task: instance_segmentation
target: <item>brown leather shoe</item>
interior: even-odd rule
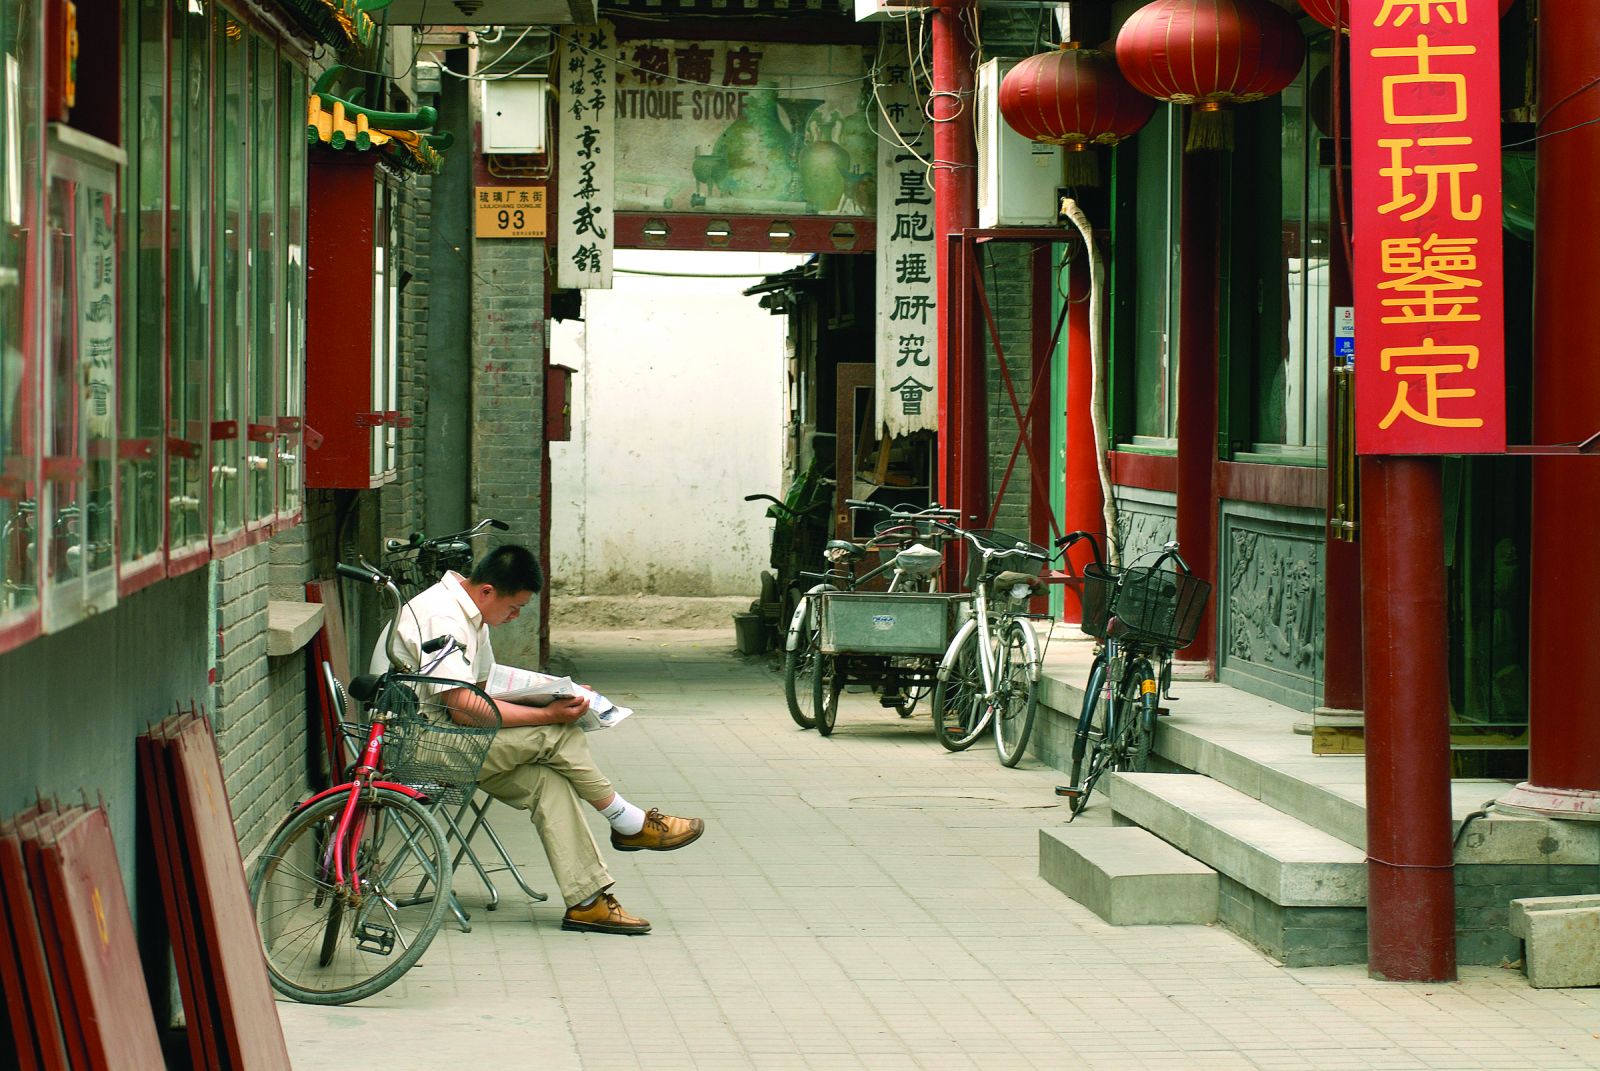
[[[623,910],[615,897],[608,893],[600,893],[589,906],[575,906],[568,909],[561,922],[564,930],[632,935],[649,933],[651,926],[648,921],[630,915]]]
[[[658,808],[652,808],[645,816],[644,826],[639,833],[626,837],[613,830],[611,834],[611,846],[618,851],[636,851],[641,850],[670,851],[684,846],[699,838],[705,830],[704,821],[699,818],[686,819],[663,814]]]

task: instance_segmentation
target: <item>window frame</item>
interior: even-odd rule
[[[40,326],[43,312],[42,243],[36,240],[44,191],[43,56],[44,38],[42,20],[36,20],[17,34],[21,46],[15,86],[7,84],[0,100],[0,128],[9,136],[14,116],[21,183],[20,227],[25,235],[18,250],[20,271],[18,392],[13,415],[23,434],[18,436],[19,450],[0,449],[0,491],[15,491],[18,503],[32,496],[36,511],[41,478],[41,445],[36,427],[43,407],[42,391]],[[42,562],[37,539],[32,554],[32,597],[27,604],[8,610],[0,600],[0,653],[14,649],[42,635]],[[30,104],[32,114],[24,114],[24,104]],[[9,148],[0,141],[0,156]],[[8,550],[0,543],[0,554]]]
[[[168,406],[168,364],[166,352],[170,337],[168,266],[170,239],[168,220],[171,158],[171,0],[129,0],[127,15],[123,128],[125,141],[130,130],[138,131],[140,146],[145,142],[142,124],[145,24],[150,3],[155,10],[161,44],[160,99],[159,206],[154,220],[148,220],[140,189],[144,179],[144,160],[133,152],[124,170],[122,219],[128,236],[123,306],[126,311],[144,308],[145,280],[139,245],[147,222],[159,232],[156,283],[161,299],[161,315],[156,318],[156,396],[159,406],[154,437],[130,436],[126,426],[127,408],[137,391],[128,371],[141,344],[142,317],[126,314],[118,379],[123,405],[118,414],[118,464],[124,468],[142,460],[153,462],[160,511],[158,544],[150,553],[132,558],[123,556],[129,518],[121,469],[117,486],[116,522],[119,596],[124,597],[166,577],[170,533],[167,497],[169,479],[166,434]]]
[[[305,498],[304,431],[304,400],[306,380],[306,344],[307,214],[309,178],[309,147],[301,129],[300,108],[286,105],[280,115],[280,135],[288,149],[287,165],[280,169],[277,188],[284,215],[279,227],[280,298],[278,308],[282,315],[277,356],[279,361],[275,497],[277,531],[292,527],[303,518]],[[280,99],[296,103],[307,98],[311,87],[306,71],[278,50],[278,91]]]

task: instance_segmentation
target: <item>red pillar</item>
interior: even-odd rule
[[[1361,565],[1364,582],[1363,619],[1366,637],[1364,729],[1367,815],[1369,974],[1395,981],[1446,981],[1455,979],[1455,918],[1447,695],[1445,589],[1442,520],[1442,464],[1435,458],[1368,457],[1362,460]]]
[[[941,300],[938,312],[939,484],[942,503],[962,509],[970,524],[988,506],[971,493],[976,445],[970,432],[985,415],[982,390],[971,396],[973,352],[953,298],[964,290],[951,285],[961,274],[953,271],[952,253],[961,248],[948,237],[976,225],[976,151],[971,116],[974,105],[974,73],[971,22],[975,15],[975,0],[941,0],[932,7],[931,28],[933,94],[929,106],[934,120],[934,169],[936,265]]]
[[[1600,429],[1600,362],[1594,358],[1593,281],[1600,272],[1600,249],[1593,244],[1600,213],[1593,186],[1600,162],[1600,95],[1583,91],[1593,77],[1593,58],[1600,53],[1600,23],[1587,0],[1541,0],[1538,25],[1539,95],[1546,128],[1563,132],[1537,142],[1538,187],[1536,212],[1534,354],[1534,441],[1543,445],[1581,441]],[[1529,682],[1531,747],[1529,780],[1499,801],[1501,807],[1567,817],[1600,817],[1600,720],[1575,691],[1600,654],[1600,568],[1586,522],[1600,516],[1600,458],[1538,458],[1533,462]]]
[[[1220,271],[1222,172],[1225,158],[1220,152],[1193,152],[1183,155],[1180,232],[1180,300],[1176,504],[1176,533],[1184,558],[1198,576],[1216,582],[1217,513],[1214,480],[1217,458]],[[1214,656],[1214,606],[1204,615],[1194,641],[1175,656],[1181,660],[1211,663]]]
[[[1096,457],[1097,449],[1091,415],[1092,374],[1088,255],[1082,252],[1073,258],[1068,284],[1068,297],[1084,299],[1069,304],[1066,349],[1065,480],[1063,530],[1067,532],[1082,530],[1104,535],[1104,501]],[[1068,623],[1081,622],[1081,590],[1069,587],[1063,606],[1063,620]],[[1079,544],[1070,551],[1072,569],[1079,574],[1093,559],[1093,550],[1085,544]],[[1107,541],[1101,538],[1102,550]]]

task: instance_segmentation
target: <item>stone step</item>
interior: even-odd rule
[[[1524,942],[1524,964],[1530,986],[1534,988],[1568,988],[1600,985],[1600,897],[1588,895],[1518,898],[1511,902],[1508,930]]]
[[[1280,907],[1365,907],[1366,871],[1363,852],[1352,845],[1212,778],[1196,774],[1111,774],[1105,787],[1111,809],[1120,819],[1142,827]]]
[[[1044,879],[1112,925],[1169,924],[1210,924],[1217,919],[1219,891],[1216,871],[1142,829],[1132,826],[1104,827],[1067,825],[1041,828],[1039,873]]]

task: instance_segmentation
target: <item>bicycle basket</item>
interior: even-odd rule
[[[472,792],[489,747],[497,732],[497,726],[467,726],[454,723],[444,705],[434,698],[423,698],[408,709],[392,713],[386,725],[383,756],[384,777],[424,791],[432,801],[453,804],[465,802]]]
[[[999,530],[968,530],[966,534],[994,553],[988,559],[988,568],[990,576],[1008,570],[1035,573],[1050,556],[1046,550],[1014,535]],[[967,585],[970,589],[988,578],[980,574],[985,559],[975,552],[968,554]]]
[[[1208,601],[1211,584],[1191,574],[1153,567],[1134,567],[1125,570],[1112,603],[1112,612],[1137,641],[1174,651],[1189,645],[1197,631]]]
[[[1109,620],[1112,615],[1112,606],[1123,571],[1116,566],[1095,562],[1086,565],[1082,573],[1081,630],[1088,635],[1097,639],[1104,639]]]

